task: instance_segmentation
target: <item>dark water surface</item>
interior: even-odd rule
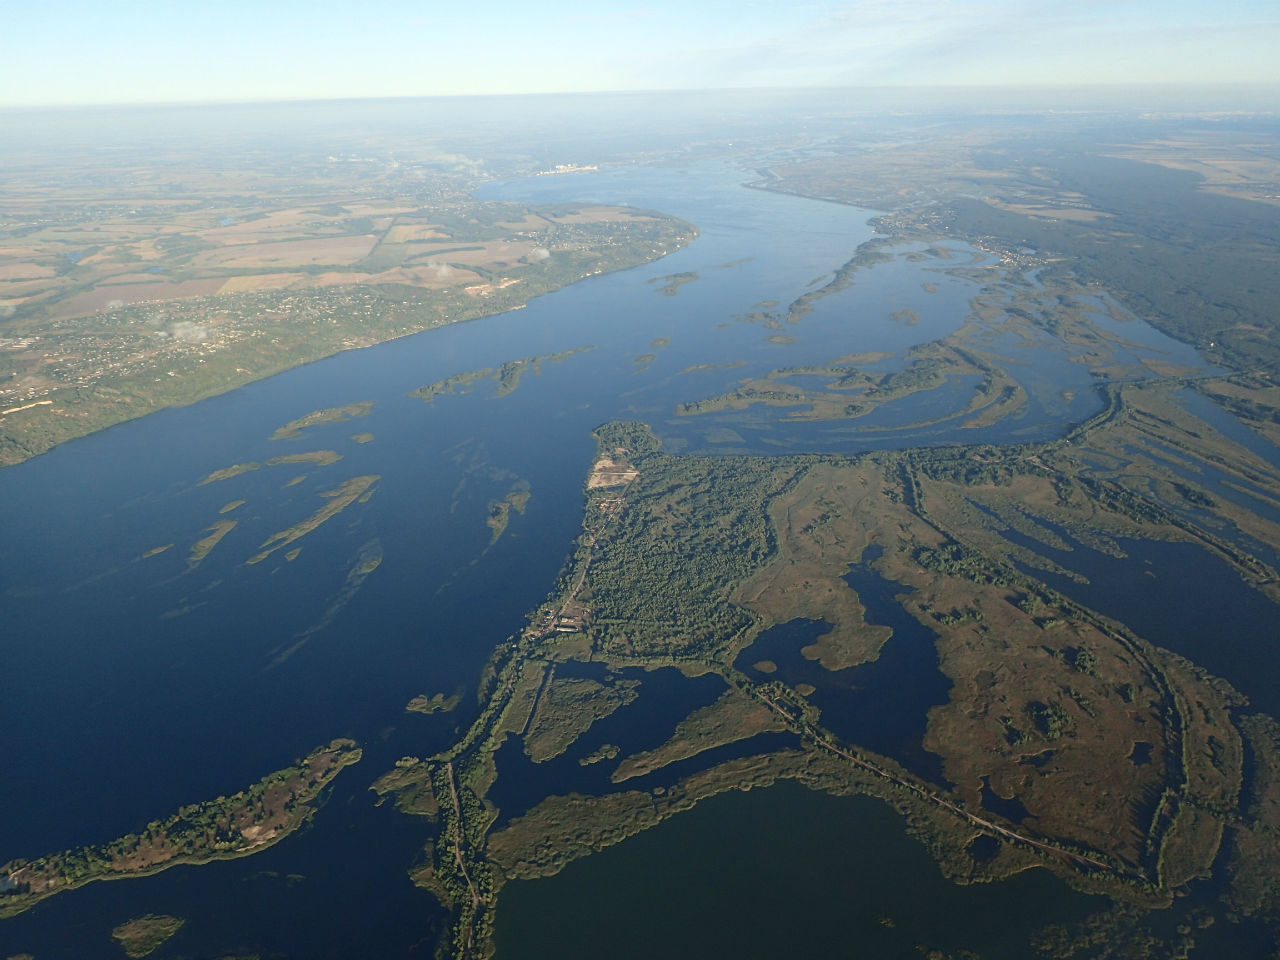
[[[1105,898],[1078,895],[1044,870],[1032,870],[996,885],[959,886],[943,877],[922,844],[906,836],[902,820],[886,805],[868,797],[837,797],[811,792],[789,781],[769,788],[723,794],[618,845],[570,864],[556,877],[511,883],[504,891],[498,912],[497,943],[500,956],[525,960],[576,960],[580,958],[687,958],[866,957],[881,960],[915,960],[933,949],[955,957],[964,949],[986,960],[1022,960],[1032,954],[1027,939],[1047,924],[1075,921],[1106,906]]]
[[[808,698],[820,710],[822,725],[846,741],[892,757],[920,777],[946,787],[952,786],[943,774],[941,758],[922,747],[930,707],[947,703],[952,683],[939,669],[934,633],[909,614],[896,599],[908,589],[879,575],[871,567],[884,548],[876,545],[865,551],[861,561],[844,577],[865,608],[867,623],[891,627],[892,633],[874,661],[832,672],[801,652],[830,629],[826,622],[800,619],[770,627],[740,653],[735,666],[760,680],[776,678],[792,686],[806,682],[816,689]],[[752,666],[761,661],[771,661],[778,669],[767,675]]]
[[[1022,569],[1076,601],[1128,625],[1146,639],[1171,650],[1227,680],[1248,697],[1254,708],[1275,716],[1280,707],[1280,607],[1265,594],[1249,586],[1225,560],[1195,543],[1121,538],[1117,542],[1125,557],[1113,556],[1081,544],[1064,528],[1040,518],[1039,522],[1067,541],[1071,550],[1059,550],[1010,529],[1000,530],[1005,538],[1051,558],[1062,567],[1086,578],[1086,583],[1043,570]]]

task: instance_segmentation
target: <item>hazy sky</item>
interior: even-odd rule
[[[350,0],[224,0],[194,4],[169,0],[50,0],[12,4],[5,12],[5,51],[0,60],[0,105],[236,100],[764,86],[1035,84],[1280,81],[1280,3],[1275,0],[865,0],[787,3],[770,0],[643,0],[619,3],[560,0],[477,0],[462,2],[383,0],[361,7]]]

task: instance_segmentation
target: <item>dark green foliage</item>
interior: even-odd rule
[[[766,504],[797,472],[797,467],[786,462],[771,464],[726,458],[669,458],[653,452],[657,444],[647,430],[633,424],[610,424],[598,433],[603,450],[627,449],[640,474],[625,494],[626,503],[613,522],[617,525],[600,544],[591,564],[588,583],[596,622],[608,644],[628,645],[637,652],[700,656],[719,648],[753,622],[751,615],[728,601],[733,588],[763,566],[774,550],[774,538],[767,519]]]
[[[934,388],[945,380],[946,370],[951,364],[942,357],[925,357],[913,358],[907,367],[884,375],[865,395],[869,399],[889,395],[895,396]]]
[[[1036,729],[1045,739],[1053,740],[1058,739],[1069,729],[1072,723],[1071,718],[1057,702],[1047,704],[1037,701],[1027,704],[1027,713]]]
[[[935,548],[921,547],[915,551],[914,560],[921,568],[950,576],[961,577],[979,583],[1005,584],[1005,577],[993,572],[992,565],[982,555],[958,543],[950,542]]]
[[[1071,653],[1071,661],[1076,670],[1092,676],[1097,676],[1097,658],[1087,647],[1075,648]]]
[[[1181,483],[1173,483],[1174,487],[1182,498],[1194,505],[1212,508],[1217,506],[1217,501],[1211,496],[1200,490]]]

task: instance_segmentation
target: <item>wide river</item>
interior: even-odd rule
[[[780,411],[677,419],[675,409],[778,367],[824,363],[854,352],[902,350],[944,335],[965,321],[977,282],[939,269],[938,260],[899,257],[859,272],[853,286],[820,300],[805,320],[780,332],[743,318],[765,302],[787,303],[825,283],[872,233],[865,210],[749,189],[732,163],[711,162],[489,184],[482,197],[540,202],[601,201],[661,210],[698,225],[699,239],[665,260],[577,284],[516,311],[337,356],[200,403],[109,429],[0,473],[0,727],[8,732],[0,810],[0,862],[113,839],[192,801],[233,793],[338,735],[360,740],[366,757],[339,777],[329,801],[308,829],[257,856],[88,888],[49,899],[22,917],[0,922],[0,957],[27,951],[42,960],[110,954],[109,929],[148,911],[186,916],[189,924],[155,956],[246,954],[317,958],[428,956],[442,919],[438,906],[406,879],[426,836],[425,825],[376,803],[368,784],[403,755],[425,756],[445,746],[476,715],[475,685],[485,659],[546,596],[579,528],[583,481],[593,450],[592,427],[618,417],[648,421],[673,451],[840,452],[956,439],[944,430],[894,430],[921,417],[910,399],[880,412],[876,432],[861,434],[846,424],[786,424]],[[1064,361],[1058,344],[1020,346],[1031,399],[1023,416],[963,440],[1051,436],[1097,407],[1085,368]],[[848,802],[802,801],[785,790],[763,810],[726,800],[752,844],[751,823],[777,824],[791,802],[805,818],[839,817],[832,841],[853,843],[842,864],[865,880],[901,845],[873,842],[883,818],[847,815]],[[314,513],[343,480],[380,475],[373,492],[294,544],[301,553],[245,564],[267,538]],[[502,396],[491,379],[425,403],[410,391],[457,374],[578,348],[591,348],[525,372],[516,390]],[[309,411],[372,400],[366,417],[311,427],[292,439],[270,440],[273,430]],[[906,923],[916,875],[928,889],[937,868],[915,854],[901,862],[907,876],[877,909]],[[335,464],[270,466],[201,486],[200,480],[219,468],[313,450],[338,451]],[[1036,902],[1046,921],[1083,910],[1083,900],[1043,877],[1015,895]],[[490,504],[516,489],[532,495],[495,543],[485,522]],[[403,710],[413,695],[462,692],[456,712],[423,717]],[[536,923],[518,931],[503,920],[503,956],[541,955]],[[771,906],[780,916],[805,912],[816,891],[798,883],[780,889]],[[1188,349],[1130,321],[1130,339],[1193,364]],[[992,889],[958,898],[956,910],[1001,909],[1012,894]],[[196,563],[190,549],[220,519],[238,523]],[[636,736],[656,744],[670,733],[670,719]],[[760,870],[788,853],[760,846]],[[692,275],[669,296],[662,277]],[[367,577],[352,571],[376,555],[383,560]],[[678,861],[672,836],[652,831]]]

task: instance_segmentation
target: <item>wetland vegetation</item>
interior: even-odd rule
[[[266,559],[274,552],[293,543],[343,511],[358,499],[368,496],[373,486],[381,478],[377,475],[364,475],[350,478],[334,489],[320,494],[329,501],[305,519],[275,534],[263,543],[258,552],[245,561],[249,564],[256,564]]]
[[[493,379],[497,384],[495,397],[504,397],[514,392],[519,386],[523,374],[527,371],[539,375],[543,363],[557,363],[595,348],[588,346],[556,352],[552,354],[528,357],[506,362],[496,369],[488,368],[464,372],[434,383],[425,385],[413,391],[410,395],[426,402],[432,402],[438,395],[470,392],[480,382]]]
[[[1229,131],[1195,120],[1167,138],[1157,131],[1166,123],[1151,123],[1145,135],[1132,132],[1120,149],[1110,142],[1111,131],[1085,123],[1068,142],[1031,125],[979,125],[919,141],[887,142],[875,149],[835,147],[828,157],[801,158],[772,167],[760,187],[847,201],[890,212],[875,222],[888,237],[934,243],[959,238],[998,255],[1006,265],[1034,268],[1040,281],[1073,280],[1100,285],[1136,315],[1179,340],[1196,345],[1213,361],[1237,370],[1274,369],[1280,360],[1275,304],[1280,298],[1280,279],[1272,267],[1280,247],[1280,210],[1273,201],[1280,160],[1262,143],[1272,140],[1272,132],[1245,124]]]
[[[574,859],[619,842],[717,793],[793,779],[826,793],[869,793],[895,806],[953,880],[996,880],[1038,865],[1083,891],[1106,894],[1130,912],[1096,922],[1132,938],[1155,937],[1143,911],[1168,908],[1200,878],[1216,875],[1224,893],[1207,911],[1219,922],[1272,915],[1279,907],[1266,881],[1275,813],[1261,798],[1280,759],[1269,716],[1250,711],[1232,676],[1213,676],[1184,658],[1176,636],[1145,636],[1048,582],[1072,543],[1120,557],[1127,543],[1188,544],[1221,562],[1268,607],[1280,600],[1275,571],[1242,544],[1263,543],[1280,550],[1280,524],[1212,494],[1198,481],[1210,468],[1225,469],[1257,497],[1280,498],[1280,471],[1182,406],[1184,379],[1168,377],[1105,386],[1106,410],[1061,440],[1010,446],[939,447],[859,456],[725,457],[670,456],[643,425],[614,423],[599,429],[596,473],[624,462],[627,472],[610,487],[588,482],[582,537],[550,600],[531,615],[529,628],[493,654],[478,721],[449,751],[401,767],[378,788],[410,797],[430,791],[437,838],[415,878],[455,910],[454,954],[481,957],[491,948],[493,910],[506,880],[554,874]],[[895,631],[867,620],[865,603],[846,575],[858,558],[901,591],[893,600],[933,641],[950,693],[928,712],[917,749],[935,758],[938,777],[922,775],[916,762],[842,739],[825,724],[811,683],[786,684],[772,671],[743,672],[735,662],[765,630],[803,617],[822,622],[821,634],[802,653],[829,672],[878,659]],[[799,745],[713,763],[664,787],[552,796],[495,829],[500,812],[487,798],[497,773],[493,756],[508,737],[521,738],[532,760],[545,761],[583,739],[582,767],[608,763],[610,782],[624,784],[719,747],[777,730],[798,734]],[[667,740],[619,760],[615,746],[590,740],[592,724],[644,696],[644,683],[619,699],[619,684],[558,676],[577,660],[605,664],[611,672],[676,665],[689,676],[717,675],[724,693],[680,722]],[[1194,380],[1202,396],[1229,395],[1235,376]],[[819,374],[849,377],[843,366]]]
[[[131,920],[119,925],[112,930],[112,937],[130,958],[139,958],[148,956],[170,939],[181,929],[185,922],[182,918],[166,915],[149,914]]]
[[[446,696],[442,691],[431,696],[419,695],[413,698],[405,707],[406,711],[430,715],[437,712],[450,712],[456,708],[461,699],[461,693],[456,693],[451,696]]]

